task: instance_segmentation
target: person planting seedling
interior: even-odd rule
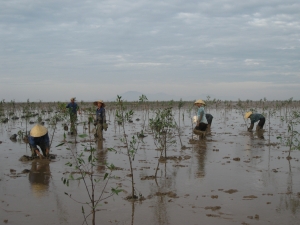
[[[249,132],[251,132],[254,126],[254,123],[259,121],[259,122],[256,127],[256,131],[258,131],[262,130],[265,123],[265,117],[261,114],[257,113],[253,113],[250,111],[245,113],[244,118],[247,119],[249,118],[251,120],[251,124],[249,128],[248,129]]]
[[[49,157],[50,145],[49,139],[48,132],[47,128],[39,124],[37,124],[31,129],[29,137],[29,143],[32,153],[32,157],[38,156],[41,158],[45,157]],[[43,155],[41,154],[38,148],[38,146],[41,148]]]
[[[210,114],[205,113],[207,114],[205,116],[208,123],[207,128],[208,129],[212,128],[211,127],[212,122],[213,118],[214,117]],[[198,116],[194,116],[193,119],[193,123],[197,123],[198,119]]]
[[[205,107],[205,102],[203,100],[199,99],[200,100],[195,101],[194,106],[195,104],[198,108],[197,117],[197,124],[195,128],[194,132],[196,135],[198,130],[199,131],[205,132],[207,128],[208,124],[207,120],[205,114],[206,116],[204,105]]]

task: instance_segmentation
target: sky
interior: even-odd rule
[[[129,91],[135,91],[147,94],[163,93],[184,99],[205,98],[209,95],[213,98],[224,100],[258,100],[264,98],[272,100],[300,99],[300,0],[204,0],[96,0],[0,0],[0,98],[9,101],[67,101],[72,97],[85,101],[92,101],[96,99],[110,99]]]

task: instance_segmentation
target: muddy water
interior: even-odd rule
[[[98,208],[96,215],[97,224],[209,224],[299,224],[300,200],[300,151],[293,151],[291,161],[286,160],[287,147],[281,145],[275,137],[286,132],[286,125],[280,122],[279,117],[271,117],[270,140],[267,120],[263,137],[255,132],[248,133],[242,117],[234,110],[225,111],[221,110],[209,110],[214,117],[210,136],[200,140],[192,134],[192,126],[186,110],[184,122],[180,119],[182,145],[188,147],[182,150],[178,134],[176,137],[176,144],[169,146],[167,155],[171,158],[160,164],[157,181],[147,178],[154,175],[159,155],[150,130],[147,128],[148,118],[146,120],[146,135],[133,162],[135,187],[138,193],[145,197],[145,200],[132,203],[124,199],[131,193],[129,164],[126,156],[106,151],[112,147],[125,152],[124,144],[120,140],[122,129],[111,119],[108,130],[104,134],[105,141],[98,146],[92,142],[97,151],[99,162],[96,168],[96,173],[103,177],[105,171],[102,163],[106,161],[118,167],[113,173],[114,177],[108,184],[108,188],[118,186],[124,190],[119,195],[105,200]],[[60,122],[54,135],[51,152],[57,155],[56,159],[21,162],[19,158],[24,155],[30,155],[29,146],[19,139],[15,143],[9,139],[11,135],[26,127],[22,119],[0,125],[0,198],[0,223],[15,224],[82,224],[83,220],[81,209],[82,205],[69,198],[65,193],[71,194],[75,200],[85,202],[89,200],[82,182],[72,181],[69,186],[64,185],[60,178],[67,177],[73,170],[64,164],[73,161],[71,151],[81,151],[89,138],[76,138],[79,143],[74,145],[75,137],[67,134],[68,146],[55,147],[63,140],[63,126]],[[143,120],[136,121],[136,118],[142,118],[142,111],[137,111],[131,123],[126,125],[128,137],[142,129]],[[80,134],[89,131],[79,124],[77,129]],[[104,183],[97,185],[96,196],[102,191]],[[79,117],[79,123],[87,120],[84,115]],[[50,139],[53,130],[49,127]],[[178,111],[174,117],[178,119]]]

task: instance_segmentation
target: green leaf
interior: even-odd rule
[[[88,136],[87,134],[82,134],[78,135],[80,138],[84,138]]]
[[[62,143],[61,143],[54,147],[58,147],[61,146],[65,144],[63,141]]]
[[[119,193],[123,191],[124,190],[120,189],[116,188],[117,189],[113,188],[112,187],[111,192],[118,195]]]
[[[108,177],[109,174],[107,173],[105,173],[104,180]]]

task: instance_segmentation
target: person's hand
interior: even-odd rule
[[[103,123],[103,128],[106,132],[108,127],[107,123]]]

